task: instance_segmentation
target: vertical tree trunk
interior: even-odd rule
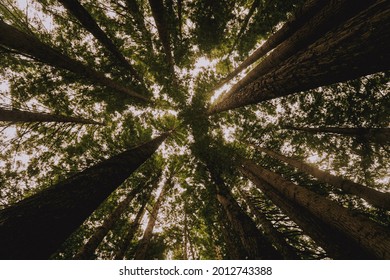
[[[143,236],[138,245],[134,258],[136,260],[144,260],[146,256],[152,236],[154,227],[156,223],[158,214],[161,206],[165,198],[166,193],[171,186],[171,184],[170,180],[167,180],[160,193],[154,205],[151,213],[150,214],[149,220]]]
[[[51,47],[43,43],[33,36],[26,34],[19,30],[7,24],[0,19],[0,45],[4,45],[6,47],[16,51],[21,54],[31,56],[36,60],[58,68],[65,69],[78,75],[81,77],[85,77],[92,81],[105,86],[113,90],[135,98],[140,101],[149,102],[149,99],[130,89],[124,86],[119,84],[113,80],[108,78],[103,73],[98,72],[86,65],[63,54]]]
[[[0,259],[47,259],[52,255],[72,232],[76,230],[107,197],[128,177],[151,156],[168,135],[166,133],[144,144],[126,151],[101,162],[65,180],[0,211]]]
[[[325,223],[313,215],[308,210],[284,197],[279,193],[269,184],[251,172],[241,167],[239,167],[240,172],[254,183],[257,187],[262,192],[283,212],[302,229],[305,234],[309,236],[320,246],[325,250],[328,256],[334,259],[375,259],[375,256],[369,253],[358,244],[330,225]]]
[[[323,171],[313,166],[297,160],[289,158],[270,150],[256,146],[255,148],[259,150],[276,159],[283,161],[291,166],[296,168],[300,171],[311,175],[319,179],[320,181],[331,184],[339,188],[347,193],[350,193],[358,196],[364,199],[371,204],[377,207],[384,208],[382,209],[390,210],[390,193],[384,193],[357,183],[347,179],[337,176],[331,174]]]
[[[376,223],[365,217],[352,212],[344,208],[334,201],[329,200],[302,187],[288,181],[284,179],[280,176],[259,166],[248,160],[243,160],[242,166],[271,185],[284,196],[304,207],[314,215],[329,224],[330,224],[354,240],[369,252],[374,255],[379,259],[390,259],[390,231],[384,227]]]
[[[257,218],[265,234],[265,237],[276,247],[283,257],[284,259],[291,260],[300,259],[296,252],[292,246],[288,244],[283,236],[273,225],[267,218],[266,215],[261,212],[252,202],[249,196],[243,191],[239,190],[241,195],[244,199],[249,208]]]
[[[77,117],[70,117],[66,116],[56,115],[45,113],[38,113],[26,111],[23,111],[15,109],[10,110],[2,108],[0,108],[0,121],[11,122],[15,123],[16,122],[57,122],[68,123],[85,124],[89,124],[104,125],[103,123]]]
[[[375,4],[339,26],[328,32],[314,43],[289,58],[266,74],[259,77],[254,81],[233,94],[226,95],[210,108],[208,113],[212,114],[280,97],[294,93],[356,78],[366,75],[388,70],[390,63],[390,35],[388,31],[390,27],[390,3],[385,0],[377,0]]]

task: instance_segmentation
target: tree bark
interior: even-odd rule
[[[153,233],[153,230],[156,223],[158,214],[161,206],[165,198],[166,193],[171,186],[171,184],[170,180],[167,180],[160,193],[154,205],[151,213],[150,214],[149,220],[143,236],[139,243],[136,251],[134,256],[134,260],[144,260],[146,256]]]
[[[334,29],[328,32],[314,43],[295,54],[266,74],[259,77],[254,81],[233,94],[226,95],[209,109],[208,113],[212,114],[280,97],[294,93],[353,79],[366,75],[390,69],[390,55],[388,51],[390,47],[390,35],[388,31],[390,27],[388,19],[390,15],[390,3],[385,0],[377,0],[375,4],[360,13]]]
[[[286,197],[304,207],[314,215],[325,222],[333,226],[351,238],[370,253],[380,259],[390,259],[390,231],[386,228],[372,221],[366,217],[357,214],[341,206],[337,203],[312,192],[305,188],[290,182],[284,179],[280,176],[259,166],[248,160],[243,160],[242,166],[274,187],[279,192]]]
[[[48,259],[69,236],[73,232],[88,218],[95,209],[142,164],[150,157],[169,134],[166,133],[144,144],[126,151],[101,162],[65,180],[0,211],[0,259]]]
[[[371,204],[377,207],[382,208],[386,210],[390,210],[390,193],[384,193],[341,177],[333,175],[327,172],[321,170],[313,166],[298,160],[291,158],[289,158],[270,150],[256,146],[255,148],[261,151],[274,158],[284,162],[291,166],[296,168],[300,171],[311,175],[323,182],[328,183],[334,186],[339,188],[347,193],[350,193],[364,199]]]
[[[77,117],[71,117],[59,115],[55,115],[46,113],[38,113],[26,111],[23,111],[15,109],[10,110],[8,109],[0,108],[0,121],[16,123],[17,122],[23,122],[21,123],[30,122],[55,122],[68,123],[85,124],[89,124],[104,125],[104,123],[94,121]]]
[[[353,128],[331,127],[319,127],[315,128],[309,127],[304,127],[284,126],[284,128],[298,131],[302,131],[310,133],[332,133],[341,135],[366,139],[371,142],[376,143],[382,145],[386,145],[390,144],[390,128],[371,128],[357,127]]]
[[[276,47],[288,38],[293,34],[310,19],[329,1],[321,0],[308,0],[301,8],[297,10],[295,14],[289,21],[284,24],[282,28],[268,38],[266,42],[256,50],[238,66],[235,70],[228,74],[225,78],[221,80],[215,88],[216,89],[222,86],[228,82],[242,71],[251,65],[265,55],[270,51]]]
[[[149,102],[149,99],[130,89],[124,86],[119,84],[113,80],[108,78],[103,73],[98,72],[86,65],[65,55],[51,47],[43,43],[33,36],[26,34],[19,30],[7,24],[0,19],[0,45],[4,45],[6,47],[16,51],[20,54],[33,57],[36,60],[52,66],[58,68],[64,69],[74,73],[81,77],[85,77],[92,81],[116,91],[144,102]]]
[[[306,209],[284,197],[279,193],[269,184],[248,170],[241,167],[239,167],[240,172],[254,183],[258,189],[264,193],[276,206],[302,229],[305,234],[309,236],[320,246],[325,250],[328,256],[334,259],[375,259],[375,256],[369,253],[358,244],[333,227],[317,218]]]
[[[290,245],[286,241],[282,234],[278,231],[262,212],[253,204],[249,196],[241,190],[239,190],[240,194],[244,199],[246,203],[251,211],[256,217],[260,224],[265,234],[265,236],[277,249],[280,252],[284,259],[289,260],[295,260],[300,258],[297,254],[295,249]]]
[[[116,59],[120,62],[123,67],[127,69],[134,78],[143,86],[143,81],[141,77],[133,67],[126,59],[114,43],[100,27],[87,10],[83,7],[79,1],[75,0],[57,0],[62,3],[65,8],[76,18],[80,21],[84,28],[88,30],[103,46],[111,52]]]

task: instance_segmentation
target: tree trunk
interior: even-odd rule
[[[220,176],[212,169],[209,166],[208,169],[215,184],[217,199],[223,207],[234,231],[237,233],[240,238],[242,244],[248,255],[249,259],[282,259],[282,256],[273,247],[258,229],[253,221],[241,208],[232,195]]]
[[[244,199],[246,203],[251,211],[256,217],[260,224],[265,234],[265,237],[276,247],[283,257],[284,259],[291,260],[301,259],[297,254],[295,249],[290,245],[286,241],[282,234],[278,231],[262,212],[253,204],[249,196],[243,191],[239,190],[240,194]]]
[[[141,77],[133,67],[126,59],[114,43],[99,26],[97,23],[85,8],[81,5],[79,1],[75,0],[57,0],[62,3],[65,8],[76,18],[80,21],[84,28],[88,30],[102,45],[110,51],[113,55],[121,64],[124,68],[128,69],[131,75],[143,86],[143,81]]]
[[[129,96],[133,97],[139,101],[149,102],[149,99],[130,89],[108,78],[103,73],[98,72],[76,60],[73,59],[63,54],[51,47],[43,43],[33,36],[26,34],[0,20],[0,45],[2,45],[24,55],[31,56],[36,60],[58,68],[65,69],[78,75],[81,77],[85,77],[92,81],[105,86],[113,90]]]
[[[0,259],[48,259],[69,236],[73,232],[88,218],[95,209],[142,164],[150,157],[169,134],[166,133],[146,143],[103,161],[65,180],[0,211]]]
[[[279,193],[269,184],[251,172],[241,167],[239,167],[240,172],[254,183],[260,191],[261,191],[285,214],[301,228],[305,234],[309,236],[320,246],[325,250],[328,256],[334,259],[375,259],[375,256],[369,253],[358,244],[330,225],[325,223],[313,215],[308,210],[284,197]]]
[[[308,0],[301,8],[297,10],[295,14],[289,21],[284,24],[282,28],[268,38],[266,42],[256,50],[247,58],[232,72],[228,74],[225,78],[221,80],[215,88],[216,89],[222,86],[228,82],[242,71],[251,65],[265,55],[270,51],[276,47],[288,38],[293,34],[310,19],[329,1],[321,0]]]
[[[80,250],[75,256],[74,259],[85,260],[94,259],[94,254],[97,248],[103,240],[108,233],[113,227],[120,218],[120,217],[127,208],[136,195],[146,186],[144,185],[139,185],[131,191],[125,199],[119,203],[112,213],[109,214],[103,222],[102,225],[97,228],[93,234]]]
[[[156,223],[158,214],[161,206],[165,198],[165,195],[168,190],[171,186],[171,184],[170,180],[167,180],[167,181],[163,187],[154,205],[151,213],[150,214],[149,220],[143,236],[141,240],[139,242],[137,249],[135,253],[134,260],[144,260],[146,256],[153,233],[153,230]]]
[[[71,117],[58,115],[54,115],[46,113],[39,113],[26,111],[22,111],[15,109],[10,110],[2,108],[0,108],[0,121],[16,123],[17,122],[23,122],[21,123],[30,122],[55,122],[68,123],[85,124],[89,124],[104,125],[103,123],[77,117]]]
[[[390,231],[386,228],[372,221],[366,217],[355,213],[341,206],[337,203],[312,192],[305,188],[290,182],[284,179],[280,176],[259,166],[248,160],[243,160],[242,166],[274,187],[279,192],[286,197],[304,207],[314,215],[325,222],[333,226],[354,240],[369,252],[374,255],[379,259],[390,259]]]
[[[298,131],[302,131],[312,133],[331,133],[338,134],[346,136],[361,138],[382,145],[386,145],[390,144],[390,128],[371,128],[357,127],[353,128],[331,127],[319,127],[315,128],[309,127],[304,127],[284,126],[284,128]]]
[[[148,197],[148,199],[144,199],[142,204],[135,218],[127,232],[126,236],[123,239],[120,244],[119,249],[116,253],[115,256],[115,260],[123,260],[129,248],[129,246],[131,242],[134,238],[140,226],[140,224],[145,213],[147,203],[149,199]]]
[[[313,176],[323,182],[328,183],[334,186],[339,188],[347,193],[350,193],[364,199],[371,204],[377,207],[382,208],[386,210],[390,210],[390,193],[384,193],[368,187],[329,173],[321,170],[313,166],[297,160],[289,158],[270,150],[256,146],[255,148],[261,151],[274,158],[284,162],[288,164],[293,167],[297,168],[300,172],[304,172]]]
[[[353,79],[366,75],[390,69],[390,59],[390,35],[388,31],[390,27],[390,7],[390,3],[385,0],[377,0],[375,4],[326,34],[309,46],[289,58],[265,75],[260,76],[254,81],[233,94],[226,95],[209,109],[209,114],[220,112],[280,97],[294,93]]]

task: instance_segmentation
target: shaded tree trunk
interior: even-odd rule
[[[292,158],[286,157],[273,151],[263,148],[256,146],[255,148],[259,150],[276,159],[283,161],[291,166],[296,168],[300,171],[311,175],[317,178],[321,181],[335,186],[348,193],[356,195],[364,199],[371,204],[377,207],[384,208],[382,209],[390,210],[390,193],[384,193],[368,187],[329,173],[321,170],[313,166]]]
[[[85,8],[81,4],[78,0],[57,0],[62,3],[65,8],[76,18],[80,21],[84,28],[88,30],[103,46],[111,52],[116,59],[120,62],[123,67],[127,69],[134,78],[143,86],[143,80],[131,64],[127,61],[123,55],[114,43],[99,26],[97,23]]]
[[[223,207],[234,231],[237,233],[240,238],[242,244],[248,255],[249,259],[281,259],[282,257],[273,247],[258,229],[253,221],[241,208],[231,194],[230,191],[223,181],[223,179],[212,169],[209,166],[208,169],[215,184],[216,188],[216,195],[218,200]]]
[[[142,164],[150,157],[169,134],[166,133],[144,144],[126,151],[101,162],[65,180],[0,211],[0,259],[48,259],[59,247],[91,214],[96,208]]]
[[[171,186],[171,184],[170,180],[167,180],[160,193],[154,205],[151,213],[150,214],[149,220],[143,236],[141,240],[140,240],[136,251],[134,256],[134,260],[144,260],[146,256],[153,233],[153,230],[156,223],[158,214],[161,206],[165,198],[166,193]]]
[[[256,50],[238,66],[235,70],[230,73],[223,79],[219,82],[215,89],[220,87],[228,82],[242,71],[251,65],[265,55],[270,51],[276,47],[288,38],[293,34],[310,19],[329,1],[321,0],[308,0],[302,7],[296,11],[295,15],[287,22],[283,26],[282,28],[268,38],[266,42]]]
[[[310,133],[332,133],[347,136],[359,138],[363,139],[367,139],[368,141],[376,143],[382,145],[390,144],[390,128],[371,128],[357,127],[353,128],[331,127],[319,127],[315,128],[309,127],[304,127],[284,126],[284,128],[298,131],[302,131]]]
[[[337,203],[321,196],[305,188],[290,182],[275,173],[261,167],[248,160],[243,160],[242,166],[271,185],[284,196],[300,205],[304,207],[314,215],[325,222],[333,226],[348,236],[369,252],[374,255],[379,259],[390,259],[390,231],[386,228],[372,221],[366,217],[355,213],[341,206]]]
[[[266,215],[261,212],[253,203],[248,195],[243,191],[239,189],[240,194],[244,199],[246,203],[251,211],[256,217],[260,224],[264,232],[265,237],[276,247],[283,257],[285,259],[290,260],[301,259],[297,254],[295,249],[290,245],[286,241],[282,234],[273,226],[272,222],[267,219]]]
[[[14,109],[10,110],[2,108],[0,108],[0,121],[11,122],[15,123],[16,122],[53,122],[70,123],[85,124],[89,124],[104,125],[103,123],[78,117],[71,117],[59,115],[55,115],[46,113],[40,113],[25,111]]]
[[[253,82],[233,93],[226,95],[210,108],[208,113],[212,114],[280,97],[294,93],[353,79],[366,75],[390,69],[390,55],[388,51],[390,47],[390,35],[388,31],[390,27],[388,19],[390,15],[390,2],[383,0],[377,0],[375,4],[360,13],[334,29],[328,32],[314,43],[289,58],[266,74],[259,77]]]
[[[260,191],[261,191],[286,215],[300,227],[304,233],[311,237],[315,242],[325,250],[328,256],[334,259],[375,259],[375,256],[369,253],[358,244],[330,225],[322,221],[309,212],[308,210],[284,197],[269,184],[245,168],[239,167],[240,172],[254,183]]]
[[[10,49],[14,50],[23,55],[30,56],[36,60],[58,68],[65,69],[78,75],[81,77],[85,77],[92,81],[105,86],[113,90],[134,98],[138,100],[138,101],[149,102],[149,99],[130,89],[124,86],[119,84],[113,80],[108,78],[103,73],[98,72],[86,65],[65,55],[53,48],[43,43],[33,36],[26,34],[10,25],[7,24],[0,19],[0,44]]]

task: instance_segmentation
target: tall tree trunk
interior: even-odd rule
[[[353,0],[339,0],[337,1],[329,1],[322,10],[311,18],[296,32],[279,45],[275,50],[262,60],[260,64],[258,65],[230,89],[227,95],[232,94],[255,80],[259,77],[267,73],[285,60],[311,44],[321,37],[332,28],[341,24],[358,13],[360,12],[374,2],[374,0],[357,2]]]
[[[134,220],[127,231],[126,235],[125,236],[121,242],[118,250],[115,255],[115,260],[123,260],[126,254],[127,253],[131,242],[134,238],[140,226],[143,217],[145,213],[147,203],[149,199],[148,197],[148,199],[144,199],[139,210],[138,211],[136,216]]]
[[[311,175],[317,178],[321,181],[332,185],[339,188],[347,193],[350,193],[358,196],[364,199],[371,204],[377,207],[384,208],[382,209],[390,210],[390,193],[384,193],[368,187],[329,173],[321,170],[313,166],[292,158],[286,157],[273,151],[263,148],[256,146],[255,148],[261,151],[274,158],[284,162],[291,166],[296,168],[300,171]]]
[[[334,259],[375,259],[375,256],[369,253],[358,244],[333,227],[317,218],[306,209],[284,197],[269,184],[248,170],[241,167],[239,167],[240,172],[254,183],[260,191],[261,191],[286,215],[300,227],[306,235],[310,236],[315,242],[325,250],[328,256]]]
[[[390,144],[390,128],[371,128],[357,127],[353,128],[331,127],[319,127],[315,128],[309,127],[304,127],[284,126],[284,128],[293,130],[302,131],[310,133],[331,133],[338,134],[346,136],[355,137],[363,139],[367,139],[368,141],[376,143],[382,145]]]
[[[59,115],[55,115],[46,113],[40,113],[25,111],[14,109],[10,110],[8,109],[0,108],[0,121],[11,122],[15,123],[18,122],[55,122],[70,123],[85,124],[89,124],[104,125],[103,123],[95,121],[77,117],[71,117]]]
[[[188,245],[187,247],[188,241],[188,228],[187,213],[184,206],[184,219],[183,236],[183,258],[184,260],[188,260]]]
[[[254,104],[267,100],[280,97],[294,93],[353,79],[366,75],[390,69],[390,59],[390,35],[388,31],[390,27],[390,3],[385,0],[377,0],[375,4],[360,13],[334,29],[328,32],[314,43],[289,58],[266,74],[259,77],[254,81],[236,92],[226,95],[209,109],[209,115],[247,105]]]
[[[124,86],[119,84],[113,80],[108,78],[103,73],[98,72],[86,65],[65,55],[40,41],[35,37],[27,34],[7,24],[0,19],[0,44],[6,47],[16,51],[21,54],[33,57],[36,60],[58,68],[65,69],[78,75],[81,77],[85,77],[92,81],[128,96],[133,97],[139,101],[149,102],[149,99],[130,89]]]
[[[171,41],[166,19],[165,12],[164,3],[163,5],[163,0],[148,0],[151,8],[153,17],[155,21],[160,40],[162,44],[167,61],[170,71],[171,77],[174,83],[177,83],[176,79],[176,75],[174,69],[174,62],[172,54],[172,50],[170,42]]]
[[[0,259],[48,259],[69,236],[73,232],[88,218],[95,209],[142,164],[150,157],[169,134],[166,133],[144,144],[126,151],[101,162],[65,180],[0,211]]]
[[[329,224],[333,226],[354,240],[369,252],[374,255],[379,259],[390,259],[390,231],[386,228],[372,221],[366,217],[355,213],[339,205],[339,204],[313,192],[305,188],[290,182],[284,179],[280,176],[253,163],[252,161],[244,160],[242,166],[271,185],[284,196],[304,207],[314,215]]]
[[[287,243],[285,239],[281,233],[273,226],[272,222],[267,219],[266,215],[261,212],[253,203],[250,197],[243,191],[239,189],[240,194],[244,199],[246,203],[251,211],[255,215],[261,226],[265,234],[265,237],[276,247],[283,257],[284,259],[291,260],[300,259],[293,247]]]
[[[165,198],[165,195],[168,190],[171,186],[171,183],[169,178],[165,184],[162,189],[154,205],[151,213],[150,214],[149,220],[143,236],[139,243],[136,251],[134,256],[134,260],[144,260],[146,256],[153,233],[153,230],[156,223],[158,214],[161,206]]]
[[[310,19],[329,1],[321,0],[308,0],[301,8],[297,10],[295,14],[289,21],[284,24],[282,28],[268,38],[266,42],[256,50],[238,66],[235,70],[228,74],[225,78],[221,80],[215,88],[216,89],[222,86],[228,82],[242,71],[251,65],[265,55],[270,51],[276,47],[288,38],[293,34]]]
[[[121,64],[124,68],[128,69],[131,75],[143,86],[143,80],[137,72],[133,67],[126,59],[114,43],[99,26],[97,23],[85,8],[81,4],[78,0],[57,0],[62,3],[65,8],[76,18],[80,21],[84,28],[88,30],[102,45],[110,51],[113,55]]]
[[[240,238],[242,244],[250,259],[281,259],[282,257],[273,247],[258,229],[253,221],[241,208],[231,194],[230,191],[223,181],[223,180],[213,169],[208,166],[208,169],[215,184],[216,188],[216,195],[218,200],[223,207],[234,231],[237,233]]]
[[[78,259],[85,260],[92,259],[94,258],[94,254],[97,248],[111,229],[113,228],[116,223],[120,218],[120,217],[127,208],[136,195],[144,188],[148,185],[140,184],[130,192],[126,198],[118,204],[116,208],[106,218],[103,222],[102,225],[97,228],[93,234],[80,250],[75,256],[74,259]]]

